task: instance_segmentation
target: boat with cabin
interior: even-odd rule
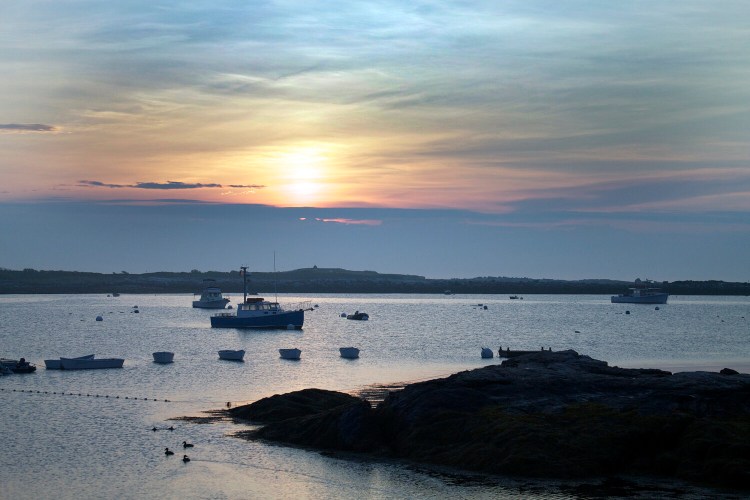
[[[35,365],[25,360],[25,358],[20,358],[19,360],[3,358],[0,358],[0,371],[4,374],[8,374],[12,373],[17,374],[23,374],[32,373],[37,370]]]
[[[304,322],[304,310],[312,310],[308,303],[302,303],[284,308],[276,301],[268,301],[261,297],[248,297],[247,288],[247,267],[242,266],[241,271],[243,278],[243,302],[237,305],[234,313],[221,313],[214,315],[210,318],[212,327],[223,328],[285,329],[301,329]]]
[[[669,296],[669,294],[658,288],[648,286],[650,282],[641,282],[637,279],[635,286],[628,289],[628,292],[611,297],[611,303],[649,304],[666,304]]]
[[[346,314],[346,319],[351,320],[355,320],[364,321],[369,320],[369,315],[366,313],[358,311],[355,311],[355,313],[347,315]]]
[[[208,280],[204,280],[204,287],[201,292],[200,299],[192,302],[192,308],[213,309],[224,309],[230,300],[231,299],[224,297],[220,289],[220,288],[211,284],[216,282],[210,279]]]

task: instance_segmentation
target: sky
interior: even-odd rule
[[[450,278],[490,276],[573,279],[585,278],[750,281],[750,15],[750,3],[743,1],[413,1],[182,1],[2,0],[0,8],[0,267],[120,272],[252,269],[272,270],[275,251],[278,270],[317,266]]]

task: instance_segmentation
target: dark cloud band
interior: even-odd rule
[[[49,125],[41,124],[0,124],[0,131],[25,132],[54,132],[58,130],[57,127]]]
[[[100,181],[86,180],[79,180],[78,185],[84,187],[103,187],[115,189],[129,188],[138,189],[166,190],[185,189],[224,188],[223,184],[214,183],[187,183],[176,181],[168,181],[164,183],[156,182],[138,182],[134,184],[119,184],[105,183]],[[257,189],[264,188],[264,185],[230,185],[226,187],[236,188]]]

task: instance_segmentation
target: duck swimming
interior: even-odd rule
[[[194,447],[194,445],[186,442],[187,441],[183,441],[182,446],[183,444],[183,448],[190,448]]]
[[[174,452],[169,450],[168,448],[165,448],[165,455],[167,456],[174,455]]]
[[[186,455],[184,455],[182,461],[186,463],[190,461],[190,458]]]

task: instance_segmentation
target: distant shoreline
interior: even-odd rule
[[[315,267],[275,273],[250,271],[249,291],[274,290],[280,293],[393,293],[416,294],[506,294],[521,297],[525,294],[598,294],[612,295],[624,292],[633,282],[604,279],[566,280],[502,277],[489,277],[442,279],[431,279],[416,275],[383,274],[372,271],[353,271],[335,268],[319,268]],[[242,293],[243,280],[238,271],[224,272],[207,271],[165,272],[130,274],[125,272],[108,274],[83,272],[26,269],[21,271],[0,269],[0,294],[59,294],[124,293],[135,294],[158,293],[197,293],[208,284],[219,287],[224,293]],[[750,283],[709,280],[705,281],[680,281],[648,283],[673,295],[699,295],[750,296]]]

